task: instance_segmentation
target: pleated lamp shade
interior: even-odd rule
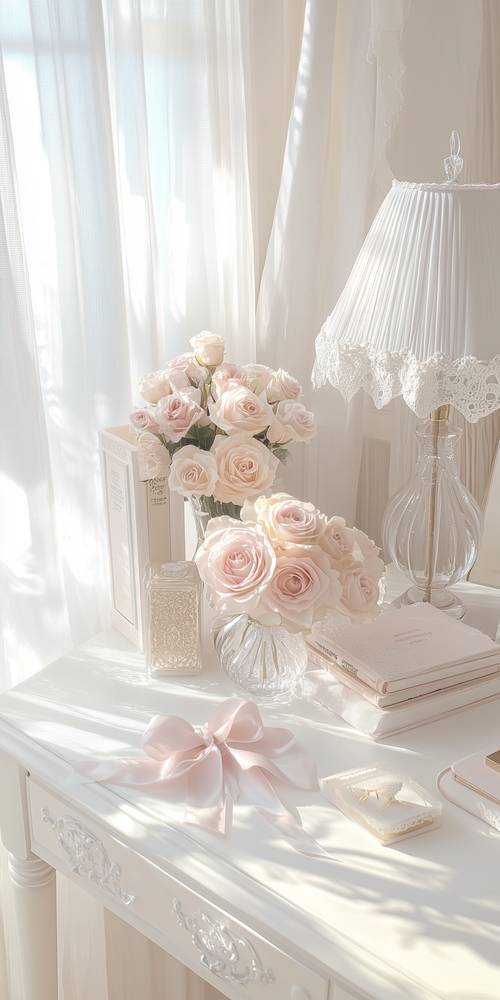
[[[316,387],[329,381],[349,400],[361,387],[369,393],[379,408],[400,394],[419,417],[424,417],[439,406],[451,402],[471,423],[500,407],[500,185],[423,184],[395,181],[377,214],[339,300],[317,338],[313,381]]]

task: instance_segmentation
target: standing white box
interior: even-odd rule
[[[184,501],[182,497],[169,491],[166,477],[149,480],[145,479],[141,470],[136,435],[128,426],[104,429],[100,434],[107,518],[112,590],[112,624],[141,649],[145,649],[145,629],[146,621],[144,576],[147,565],[185,559],[184,524]]]

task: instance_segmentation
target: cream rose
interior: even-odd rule
[[[140,475],[142,479],[152,479],[166,476],[170,465],[170,456],[168,451],[158,438],[153,433],[147,432],[139,434],[138,445],[139,452],[138,456]]]
[[[270,443],[282,445],[291,441],[308,442],[316,435],[316,423],[314,414],[306,409],[302,403],[292,400],[286,400],[278,403],[275,416],[267,432],[267,436]]]
[[[192,426],[205,416],[205,412],[199,404],[199,390],[192,389],[173,393],[161,400],[157,405],[156,416],[160,430],[171,442],[177,442],[184,437]]]
[[[323,530],[323,521],[322,516],[312,503],[300,501],[285,493],[278,493],[268,497],[259,497],[253,502],[249,500],[245,502],[241,513],[242,521],[256,521],[262,524],[267,533],[275,545],[282,545],[286,543],[301,544],[311,544],[317,542]]]
[[[139,391],[142,399],[151,404],[155,404],[163,397],[167,395],[171,392],[172,387],[166,370],[159,370],[146,375],[139,384]]]
[[[379,555],[380,550],[376,543],[367,536],[364,532],[357,528],[352,529],[355,544],[361,555],[364,560],[377,560]]]
[[[310,546],[287,546],[278,557],[274,574],[268,587],[262,597],[262,605],[273,614],[279,614],[287,625],[304,629],[310,629],[315,618],[323,609],[336,607],[342,591],[337,572],[332,567],[328,556],[316,545]]]
[[[380,575],[373,576],[364,566],[360,566],[342,576],[342,592],[338,610],[352,618],[358,618],[371,617],[376,613],[380,596]]]
[[[198,387],[204,382],[208,374],[206,368],[199,365],[192,353],[185,353],[176,357],[170,361],[165,370],[169,378],[173,390],[181,390],[193,386]]]
[[[325,522],[322,532],[319,539],[319,544],[335,562],[339,563],[351,559],[355,543],[355,536],[354,529],[346,526],[345,519],[339,516],[334,516]]]
[[[259,396],[266,389],[274,373],[272,369],[262,364],[255,363],[243,365],[243,370],[246,386]]]
[[[201,365],[208,368],[214,368],[222,363],[224,355],[224,341],[221,337],[207,331],[203,331],[199,334],[191,338],[190,342],[196,361]]]
[[[273,418],[273,411],[269,404],[244,386],[237,386],[226,391],[213,403],[209,407],[210,418],[215,425],[229,434],[240,433],[244,432],[250,435],[255,435],[267,429]]]
[[[245,385],[245,376],[242,368],[232,363],[223,363],[214,373],[211,384],[213,396],[217,399],[228,389],[236,388],[241,385]]]
[[[242,506],[247,497],[257,495],[271,488],[280,461],[261,442],[245,434],[235,434],[228,437],[217,436],[211,449],[216,458],[218,479],[213,497],[222,502],[231,502]]]
[[[335,566],[340,572],[342,580],[346,579],[348,575],[361,570],[375,581],[379,581],[385,571],[384,563],[379,557],[379,548],[365,533],[356,528],[351,529],[337,525],[337,538],[334,526],[330,535],[324,534],[319,541],[331,557]],[[340,518],[332,518],[329,523],[344,520]],[[336,542],[341,542],[337,547]]]
[[[222,610],[234,613],[253,613],[257,608],[262,594],[268,586],[276,566],[276,557],[271,543],[259,525],[249,525],[232,518],[223,516],[211,520],[208,525],[205,539],[195,555],[195,561],[202,579],[209,589],[212,603]]]
[[[137,431],[149,431],[153,433],[158,432],[159,429],[154,410],[152,407],[136,408],[130,415],[130,422]]]
[[[212,496],[217,478],[217,469],[215,459],[212,453],[200,449],[192,445],[186,445],[175,452],[171,464],[169,478],[169,485],[170,489],[185,496]]]
[[[266,387],[267,398],[270,403],[276,403],[283,400],[297,400],[302,394],[303,390],[301,384],[291,375],[285,370],[280,368],[272,374],[272,377]]]

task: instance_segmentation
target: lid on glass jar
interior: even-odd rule
[[[146,569],[144,580],[147,589],[190,585],[195,586],[200,586],[200,577],[196,566],[194,562],[186,560],[186,561],[167,562],[162,564],[149,564]]]

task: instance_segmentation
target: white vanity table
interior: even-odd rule
[[[180,714],[196,724],[206,722],[218,700],[235,694],[229,682],[213,668],[196,678],[147,684],[141,655],[115,632],[79,648],[0,698],[0,823],[14,888],[18,926],[24,952],[24,994],[14,1000],[57,1000],[54,868],[76,880],[111,910],[233,1000],[498,1000],[500,993],[500,835],[446,802],[441,828],[386,849],[317,796],[304,797],[301,812],[304,825],[341,863],[296,854],[252,810],[236,806],[232,837],[227,840],[182,824],[182,811],[143,789],[108,787],[83,780],[72,766],[94,754],[140,745],[141,734],[153,713]],[[314,755],[320,776],[370,762],[401,770],[431,789],[437,773],[456,758],[500,743],[500,698],[375,745],[321,708],[302,702],[261,709],[266,723],[288,726]],[[500,612],[500,591],[464,584],[460,589],[470,611],[467,620],[494,635]]]

